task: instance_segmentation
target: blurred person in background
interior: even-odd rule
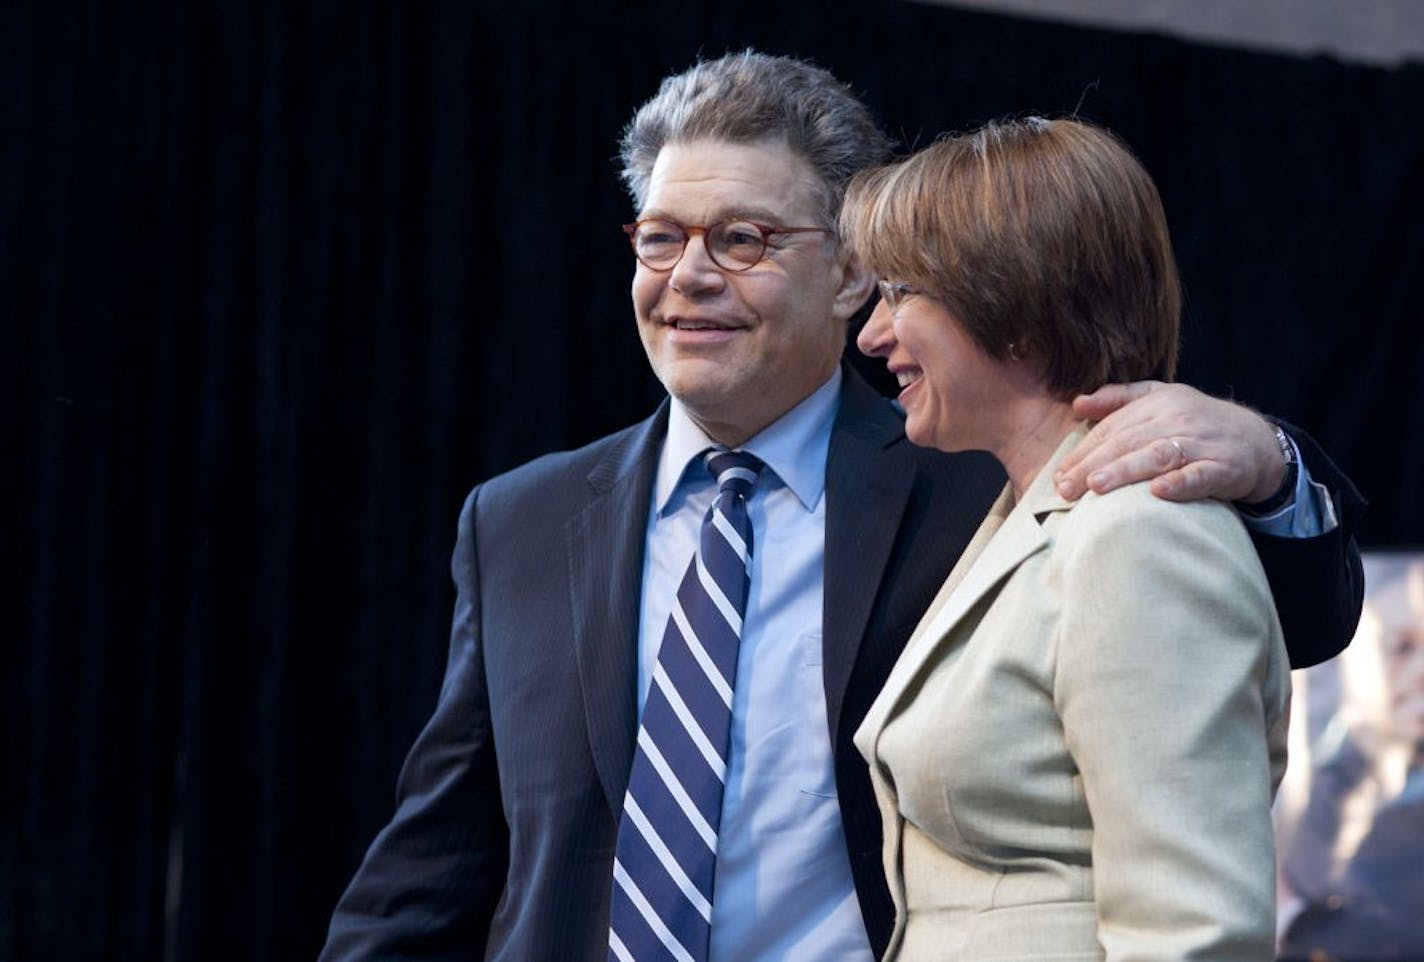
[[[1315,959],[1424,959],[1424,561],[1406,561],[1369,591],[1356,640],[1337,663],[1341,684],[1339,709],[1312,751],[1317,760],[1309,774],[1303,811],[1281,820],[1281,880],[1285,895],[1283,955]]]

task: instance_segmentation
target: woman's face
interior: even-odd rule
[[[931,296],[906,292],[893,311],[882,298],[856,340],[862,353],[884,359],[901,388],[898,398],[906,413],[906,435],[913,443],[946,451],[996,450],[1002,434],[998,429],[1010,400],[1015,377],[1010,368],[1014,362],[996,360],[979,348],[950,311]]]

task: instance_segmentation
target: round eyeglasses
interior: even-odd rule
[[[652,271],[669,271],[680,261],[691,235],[702,234],[708,255],[716,266],[731,273],[749,270],[765,257],[770,238],[775,235],[813,232],[830,233],[828,228],[771,226],[741,219],[724,221],[705,226],[685,225],[667,219],[646,219],[623,225],[637,260]]]

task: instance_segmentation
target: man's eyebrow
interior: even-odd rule
[[[736,219],[754,221],[770,225],[780,225],[785,221],[781,214],[775,213],[765,208],[737,208],[719,219]]]

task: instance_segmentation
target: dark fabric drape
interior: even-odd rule
[[[390,807],[395,771],[439,690],[451,593],[446,572],[459,502],[470,484],[545,451],[578,444],[644,415],[657,397],[626,304],[631,261],[618,225],[630,217],[611,162],[620,126],[663,74],[744,44],[814,58],[854,85],[907,145],[1005,113],[1081,111],[1121,132],[1159,179],[1189,295],[1182,377],[1279,414],[1315,433],[1373,500],[1365,538],[1374,545],[1424,544],[1424,270],[1424,69],[1386,71],[898,4],[743,2],[613,5],[326,3],[73,3],[0,9],[0,283],[11,498],[3,538],[19,626],[0,647],[6,768],[0,859],[0,959],[302,959],[316,953],[333,903]]]

